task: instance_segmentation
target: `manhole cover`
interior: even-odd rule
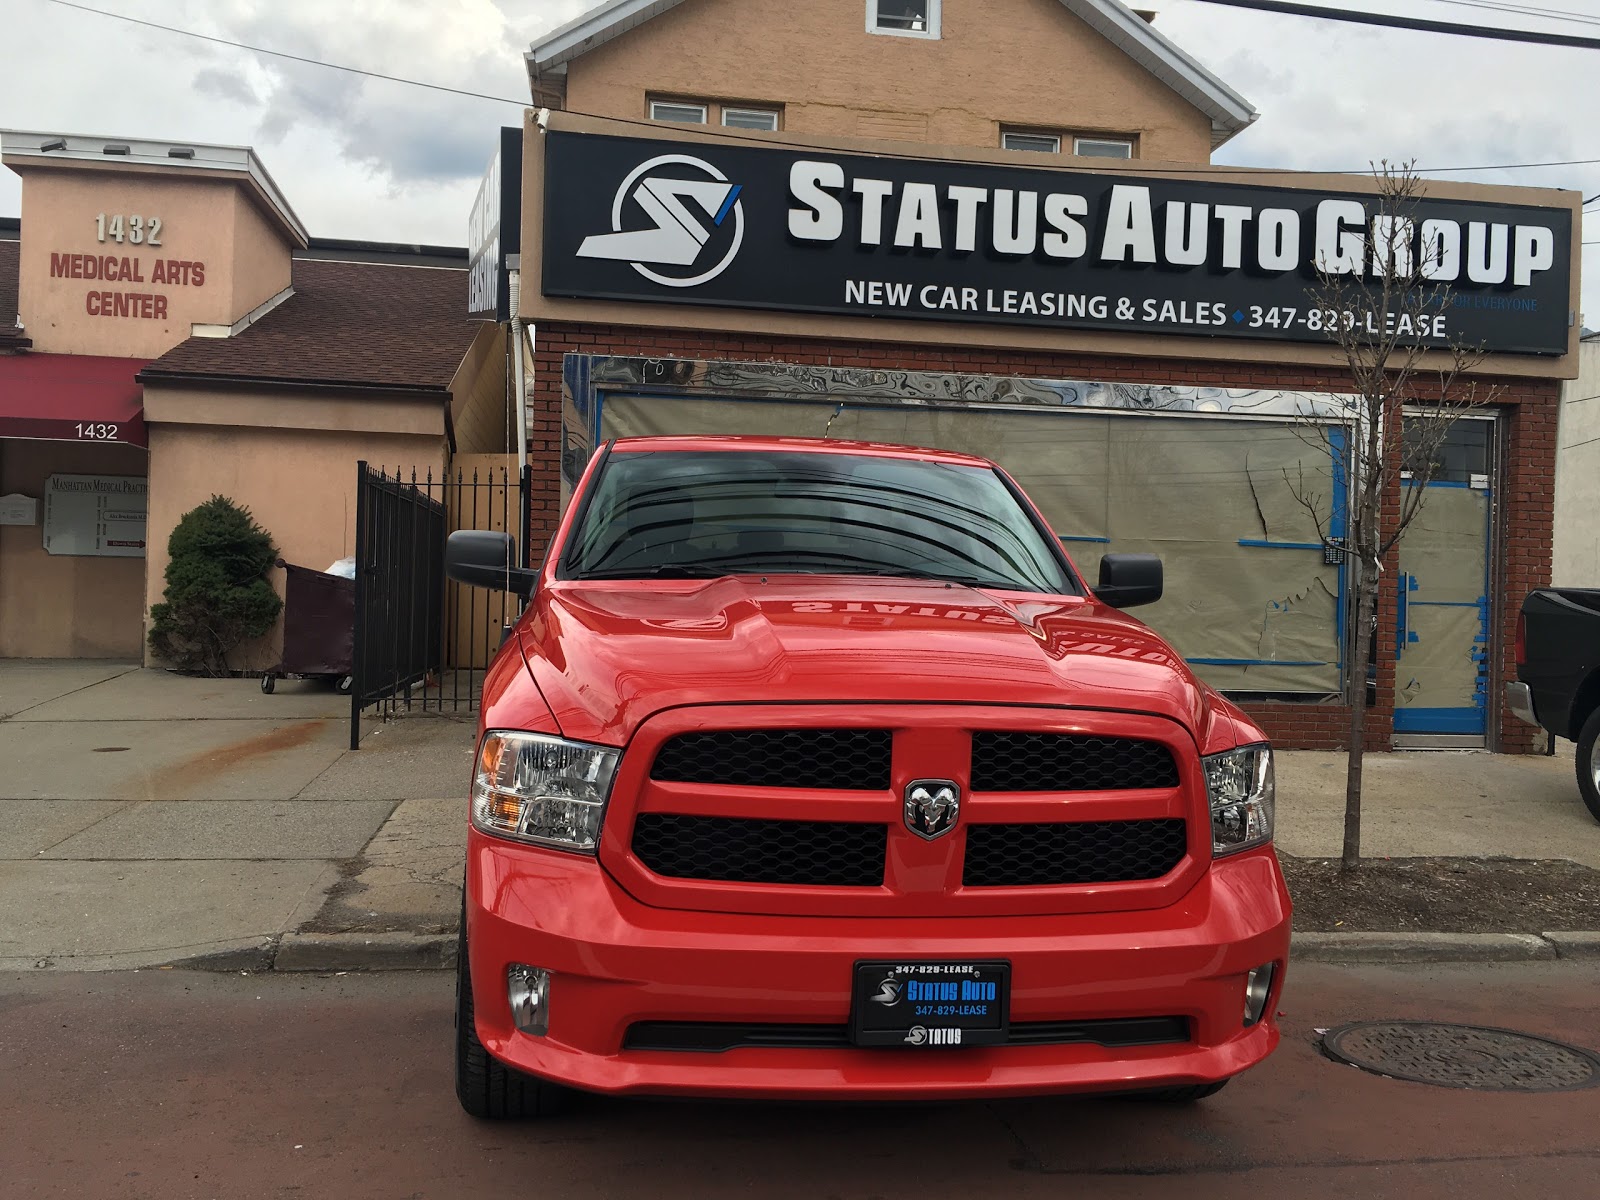
[[[128,751],[131,747],[117,746],[109,746],[105,747],[94,747],[92,752],[99,753],[107,753],[124,752]]]
[[[1549,1091],[1581,1088],[1600,1084],[1600,1057],[1586,1050],[1555,1041],[1510,1030],[1418,1021],[1356,1022],[1330,1031],[1321,1039],[1325,1052],[1334,1059],[1382,1076],[1445,1087],[1505,1091]]]

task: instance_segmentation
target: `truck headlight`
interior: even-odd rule
[[[1222,856],[1269,843],[1273,836],[1275,795],[1275,780],[1272,751],[1269,745],[1258,744],[1203,758],[1211,819],[1214,856]]]
[[[479,830],[496,836],[593,855],[598,845],[605,807],[621,751],[546,735],[508,731],[491,731],[484,736],[472,790],[472,821]]]

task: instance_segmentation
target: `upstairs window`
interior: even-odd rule
[[[650,120],[657,121],[679,123],[699,124],[703,125],[707,123],[707,109],[705,105],[681,102],[652,100],[650,104]]]
[[[1134,157],[1134,146],[1132,141],[1127,139],[1078,137],[1074,139],[1074,153],[1079,156],[1130,159]]]
[[[779,115],[776,111],[763,109],[728,107],[724,106],[721,111],[721,122],[724,127],[755,130],[776,131],[779,127]]]
[[[869,32],[914,37],[936,39],[940,37],[940,0],[867,0],[867,28]]]
[[[1006,132],[1002,134],[1002,148],[1008,150],[1057,154],[1061,151],[1062,139],[1059,135],[1035,133]]]

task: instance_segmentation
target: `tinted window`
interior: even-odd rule
[[[1076,594],[1077,590],[1047,539],[996,472],[983,468],[906,459],[794,452],[728,452],[620,452],[609,457],[563,559],[564,576],[589,578],[710,577],[727,574],[866,574],[941,579],[1023,591]]]

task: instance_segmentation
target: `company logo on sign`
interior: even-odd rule
[[[742,189],[709,163],[689,155],[669,154],[650,159],[630,173],[616,192],[611,214],[613,232],[585,237],[576,257],[626,262],[646,278],[667,287],[686,288],[700,285],[722,274],[735,259],[744,238],[744,212],[739,196]],[[641,228],[629,202],[641,209],[651,225]]]

